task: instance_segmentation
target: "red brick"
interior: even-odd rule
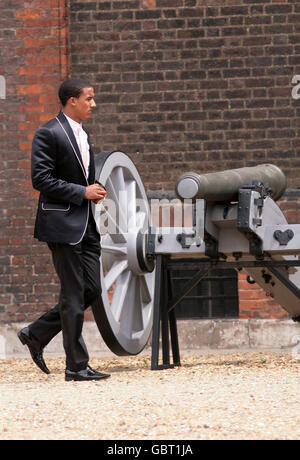
[[[25,67],[19,67],[18,70],[18,74],[21,75],[40,75],[44,73],[45,72],[45,68],[44,67],[32,66],[27,66]]]
[[[140,5],[144,8],[155,8],[156,6],[156,0],[142,0],[142,5]]]
[[[19,168],[24,170],[26,169],[30,169],[30,161],[28,160],[20,160],[18,164]],[[29,147],[27,150],[29,151],[31,148],[31,143]]]
[[[52,118],[53,118],[53,113],[44,113],[42,114],[41,114],[39,118],[41,119],[39,120],[43,123],[46,123],[48,121]]]
[[[58,4],[57,0],[36,0],[36,7],[43,9],[48,9],[57,8]],[[60,8],[63,9],[61,10],[65,12],[64,8]]]
[[[42,17],[42,9],[35,9],[31,8],[33,9],[28,9],[18,10],[16,13],[16,18],[25,18],[38,19]]]
[[[20,142],[19,145],[20,150],[30,150],[31,148],[31,143],[27,142]]]
[[[19,85],[18,84],[17,89],[18,94],[38,94],[42,92],[42,86],[40,85]]]
[[[22,257],[13,257],[12,260],[12,265],[20,265],[24,263],[24,258]]]

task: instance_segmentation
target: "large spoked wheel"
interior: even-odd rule
[[[117,355],[135,355],[141,352],[147,343],[152,329],[154,288],[155,275],[154,270],[154,260],[148,260],[146,252],[146,244],[151,221],[150,211],[144,187],[138,172],[130,158],[124,153],[118,151],[100,155],[96,159],[96,179],[104,185],[107,191],[107,198],[102,202],[92,207],[98,231],[101,235],[101,270],[102,302],[93,305],[93,313],[99,330],[108,347]]]

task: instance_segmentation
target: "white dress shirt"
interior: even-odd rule
[[[69,117],[64,113],[64,115],[66,118],[71,127],[73,132],[80,151],[84,166],[86,174],[87,178],[89,174],[90,156],[90,152],[87,133],[83,130],[82,125],[82,123],[79,123]]]

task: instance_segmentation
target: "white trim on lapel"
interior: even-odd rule
[[[56,119],[64,132],[73,150],[80,165],[87,183],[87,185],[89,185],[88,178],[87,178],[85,169],[80,159],[79,158],[75,148],[68,134],[62,124],[58,118],[57,116]]]

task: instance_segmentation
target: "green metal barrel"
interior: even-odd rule
[[[254,182],[259,182],[265,184],[270,190],[270,194],[275,201],[279,199],[283,194],[286,188],[286,177],[280,168],[272,164],[263,164],[253,167],[247,167],[219,172],[210,173],[201,175],[194,172],[188,172],[181,175],[176,184],[175,189],[177,196],[181,199],[204,199],[211,202],[228,201],[237,201],[239,189]]]

